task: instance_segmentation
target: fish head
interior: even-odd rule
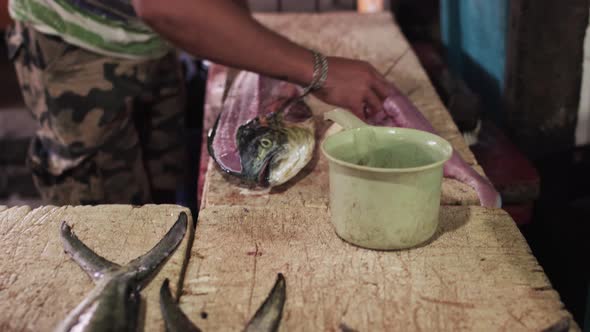
[[[272,114],[270,118],[266,118],[262,121],[257,118],[238,129],[238,146],[242,167],[242,177],[250,182],[254,182],[262,186],[278,186],[293,178],[311,160],[315,145],[314,126],[311,118],[295,123],[286,121],[282,114]]]
[[[223,104],[223,108],[214,125],[208,133],[207,146],[209,154],[222,171],[245,182],[263,187],[280,185],[294,177],[311,159],[315,145],[314,121],[312,112],[301,97],[301,88],[289,83],[279,81],[247,72],[242,72],[234,81]]]
[[[280,154],[287,139],[286,134],[279,129],[281,128],[272,127],[262,123],[259,118],[257,118],[240,127],[237,134],[238,146],[242,168],[241,174],[243,179],[249,182],[254,182],[263,186],[269,186],[270,165],[274,157]]]

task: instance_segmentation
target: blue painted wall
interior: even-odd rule
[[[441,0],[441,31],[443,42],[447,50],[447,60],[453,71],[460,74],[474,91],[481,95],[488,114],[497,119],[501,118],[501,98],[504,85],[504,75],[506,56],[506,37],[507,33],[509,0]]]

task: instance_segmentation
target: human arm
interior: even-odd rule
[[[244,9],[248,10],[249,13],[250,9],[249,5],[248,0],[233,0],[234,2],[235,3]]]
[[[133,0],[133,4],[140,17],[157,32],[177,46],[194,55],[230,66],[285,80],[304,86],[309,84],[313,77],[313,56],[310,51],[294,43],[261,25],[234,0],[169,0],[165,2],[160,0]],[[315,93],[318,97],[328,103],[350,109],[358,115],[363,116],[363,106],[366,102],[373,112],[381,109],[383,100],[389,92],[389,85],[382,76],[369,64],[359,61],[333,57],[329,57],[328,78],[322,89]]]

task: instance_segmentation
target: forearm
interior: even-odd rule
[[[160,0],[133,0],[134,6],[141,17],[156,31],[179,47],[194,55],[227,65],[290,81],[304,86],[311,82],[313,73],[313,56],[309,51],[291,42],[285,38],[267,29],[254,20],[237,2],[242,0],[171,0],[164,2]]]

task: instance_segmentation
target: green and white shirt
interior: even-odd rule
[[[9,0],[9,9],[11,17],[15,20],[29,23],[40,32],[57,36],[74,45],[102,54],[134,59],[151,59],[161,57],[171,50],[171,46],[141,21],[137,16],[129,0]]]

